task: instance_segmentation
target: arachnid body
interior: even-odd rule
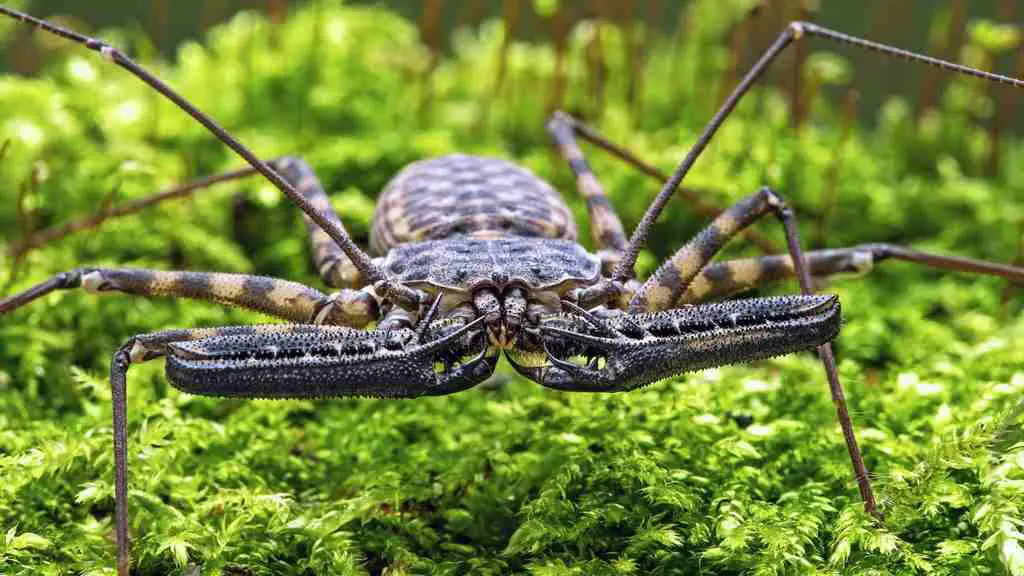
[[[1021,81],[931,59],[803,23],[790,24],[727,101],[661,191],[630,239],[576,143],[578,136],[600,142],[591,130],[566,114],[555,113],[546,126],[585,195],[596,249],[592,254],[576,243],[576,228],[566,204],[552,187],[525,169],[503,160],[453,154],[412,164],[396,175],[380,196],[371,234],[371,254],[352,242],[313,171],[299,157],[263,162],[206,116],[119,51],[103,43],[0,6],[0,12],[79,42],[135,74],[199,121],[284,192],[305,214],[315,266],[326,283],[339,290],[329,295],[295,282],[248,275],[111,268],[82,268],[67,272],[0,301],[0,313],[6,313],[54,290],[80,287],[92,291],[202,299],[258,310],[292,323],[174,330],[131,337],[112,359],[118,565],[121,575],[129,571],[125,394],[129,365],[164,356],[169,382],[188,392],[222,397],[299,398],[346,396],[406,398],[452,394],[487,380],[503,353],[520,374],[547,387],[570,391],[612,392],[630,390],[682,372],[819,348],[866,509],[876,511],[870,483],[858,450],[829,344],[839,331],[839,300],[811,293],[811,277],[866,270],[878,260],[899,258],[944,268],[1024,280],[1024,270],[1012,266],[924,253],[882,243],[805,253],[800,247],[794,214],[781,195],[765,187],[722,212],[643,283],[634,279],[635,261],[655,219],[729,112],[785,47],[807,35],[840,41],[1021,87]],[[712,257],[731,239],[763,216],[777,216],[785,230],[789,254],[711,264]],[[708,302],[785,276],[799,279],[802,295]]]

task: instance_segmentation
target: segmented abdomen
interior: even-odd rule
[[[557,191],[527,169],[505,160],[464,155],[450,155],[409,164],[390,181],[379,198],[370,237],[371,249],[381,256],[397,245],[428,240],[437,240],[459,235],[475,238],[496,238],[506,236],[540,237],[558,239],[575,240],[577,231],[569,209]]]

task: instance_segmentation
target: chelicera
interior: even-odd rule
[[[811,279],[849,271],[864,272],[881,259],[896,258],[942,268],[1024,281],[1024,269],[977,260],[931,254],[883,243],[809,252],[801,250],[794,214],[777,192],[765,187],[725,210],[642,283],[634,278],[634,265],[652,225],[714,134],[742,97],[788,45],[811,35],[1022,88],[1022,81],[927,57],[801,22],[790,23],[732,93],[660,191],[630,238],[584,158],[576,138],[590,139],[649,172],[640,162],[567,114],[555,113],[546,126],[570,167],[585,198],[597,253],[590,253],[577,243],[576,227],[563,200],[553,188],[521,166],[499,159],[454,155],[412,163],[394,178],[380,196],[371,237],[371,255],[353,243],[312,170],[299,157],[263,162],[207,116],[120,51],[99,41],[0,5],[0,12],[86,46],[140,78],[198,121],[280,189],[305,214],[315,265],[325,282],[338,290],[330,295],[288,280],[232,274],[111,268],[82,268],[61,274],[0,301],[3,315],[52,291],[79,287],[92,291],[202,299],[258,310],[289,322],[277,324],[172,330],[134,336],[114,353],[111,366],[114,429],[117,568],[125,576],[129,568],[125,399],[127,371],[131,364],[164,356],[168,380],[183,391],[220,397],[293,398],[352,396],[399,398],[452,394],[486,381],[503,353],[520,374],[547,387],[570,391],[609,392],[630,390],[682,372],[818,348],[866,510],[878,513],[871,484],[856,443],[830,344],[840,329],[839,299],[813,293]],[[786,233],[788,255],[710,263],[725,243],[763,216],[778,217]],[[801,295],[714,301],[766,282],[791,277],[798,279]]]

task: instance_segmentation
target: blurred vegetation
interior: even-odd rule
[[[841,372],[887,519],[878,527],[863,515],[820,366],[811,354],[702,372],[622,395],[573,395],[548,391],[513,378],[506,387],[418,401],[239,402],[190,397],[168,387],[159,362],[134,367],[129,377],[129,458],[136,573],[273,574],[833,574],[1024,574],[1024,441],[1020,403],[1024,382],[1024,325],[1020,293],[993,279],[949,275],[894,262],[861,279],[832,283],[844,302],[846,324],[837,344]],[[628,30],[588,20],[567,29],[564,46],[510,42],[500,20],[454,34],[451,55],[435,56],[422,40],[418,25],[381,9],[346,7],[325,0],[297,10],[278,24],[255,12],[242,12],[164,62],[138,30],[107,30],[102,37],[129,50],[264,157],[300,153],[315,167],[351,232],[365,241],[377,191],[403,165],[418,158],[457,151],[514,158],[554,183],[570,199],[586,239],[585,212],[568,169],[549,147],[542,121],[555,103],[573,111],[665,171],[679,161],[736,77],[729,37],[752,7],[748,0],[694,2],[687,11],[698,26],[677,37],[645,33],[642,61],[630,61]],[[956,78],[924,112],[895,96],[877,110],[877,128],[863,128],[846,106],[820,97],[819,90],[856,84],[858,70],[817,43],[800,64],[802,117],[795,119],[792,94],[769,87],[747,97],[685,182],[709,202],[725,205],[770,183],[795,204],[807,245],[828,247],[883,240],[996,261],[1020,261],[1024,207],[1024,145],[987,128],[1001,101],[981,82]],[[113,565],[113,477],[107,372],[110,353],[130,335],[162,328],[235,324],[264,320],[257,315],[200,303],[71,293],[51,295],[0,321],[0,572],[14,574],[107,574]],[[0,245],[7,249],[26,234],[194,178],[241,165],[214,138],[139,82],[81,48],[40,38],[53,51],[42,76],[0,78]],[[269,184],[254,179],[215,188],[61,241],[0,265],[6,295],[58,272],[84,264],[262,273],[316,285],[300,217]],[[628,228],[638,221],[658,185],[595,150],[588,155]],[[684,202],[674,202],[661,218],[641,265],[648,271],[704,224]],[[962,57],[977,64],[1019,44],[1019,30],[972,22]],[[777,224],[768,221],[757,228],[782,244]],[[739,241],[728,255],[755,253]],[[0,22],[0,37],[16,28]]]

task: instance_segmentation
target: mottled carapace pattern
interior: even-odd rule
[[[463,236],[457,236],[452,238],[400,245],[390,251],[385,261],[385,269],[404,282],[413,285],[424,283],[454,291],[465,291],[472,286],[488,283],[499,286],[518,281],[523,286],[538,290],[555,290],[562,285],[593,284],[599,279],[600,261],[576,243],[568,240],[537,238],[502,237],[489,240]]]
[[[370,238],[371,249],[378,255],[385,255],[393,248],[406,243],[445,239],[458,235],[479,239],[491,239],[509,236],[575,240],[577,232],[571,212],[558,192],[547,183],[525,168],[505,160],[457,154],[420,161],[406,166],[386,187],[379,197]]]

